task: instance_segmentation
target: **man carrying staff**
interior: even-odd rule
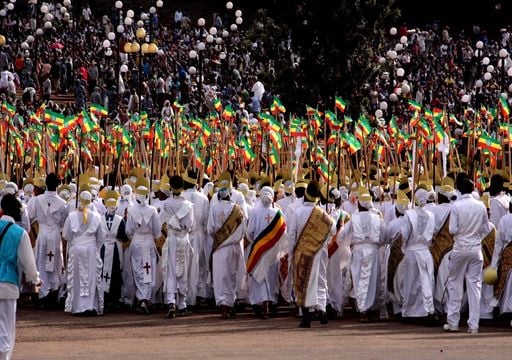
[[[290,246],[294,246],[293,259],[293,287],[297,300],[297,304],[301,309],[303,317],[299,327],[311,328],[311,318],[310,309],[318,310],[321,324],[327,324],[326,308],[327,296],[327,281],[326,270],[328,259],[327,242],[336,232],[335,224],[331,217],[317,204],[320,196],[320,187],[316,181],[311,181],[306,188],[303,205],[296,208],[290,219],[289,230],[289,238]]]

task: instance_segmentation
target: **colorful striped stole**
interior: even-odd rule
[[[269,224],[257,237],[252,244],[246,265],[247,273],[251,273],[265,254],[277,244],[284,232],[286,228],[285,222],[282,214],[279,210]]]

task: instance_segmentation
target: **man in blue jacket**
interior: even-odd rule
[[[25,230],[15,223],[21,221],[22,205],[15,195],[7,194],[2,199],[0,203],[3,215],[0,219],[0,360],[7,360],[11,359],[15,341],[16,302],[19,296],[20,280],[24,272],[26,281],[33,284],[40,285],[40,281],[36,267],[34,256],[28,234]]]

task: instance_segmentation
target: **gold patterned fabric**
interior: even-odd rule
[[[431,245],[430,250],[433,258],[434,264],[434,270],[436,274],[440,264],[443,258],[448,252],[452,250],[454,242],[453,237],[449,232],[449,220],[450,216],[449,213],[445,221],[445,222],[438,233],[434,238]]]
[[[403,242],[401,234],[396,241],[393,242],[390,248],[390,254],[388,264],[388,270],[387,287],[390,292],[394,292],[394,286],[393,284],[395,275],[399,264],[402,260],[404,256],[401,249]]]
[[[33,248],[35,247],[36,241],[39,231],[39,226],[37,222],[34,222],[30,227],[29,236],[32,247]]]
[[[489,266],[491,262],[495,244],[496,233],[496,229],[492,229],[492,230],[482,241],[482,251],[484,263],[483,261],[483,267],[485,268]]]
[[[224,223],[218,231],[214,234],[214,238],[212,250],[212,254],[227,240],[238,227],[242,223],[243,217],[243,212],[237,204],[234,205],[230,214]]]
[[[330,232],[333,221],[331,217],[318,207],[314,207],[297,241],[293,257],[294,270],[293,274],[294,288],[298,306],[300,307],[304,306],[305,301],[314,258],[325,242]]]
[[[509,274],[512,269],[512,243],[509,243],[502,252],[501,259],[500,263],[497,270],[498,276],[498,280],[494,287],[494,295],[498,300],[502,296]]]
[[[159,238],[155,240],[155,244],[159,255],[162,255],[162,249],[165,243],[167,236],[167,223],[163,223],[165,224],[162,224],[162,231],[161,229],[162,234]]]

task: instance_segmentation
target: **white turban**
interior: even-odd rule
[[[429,198],[429,192],[423,189],[418,189],[415,194],[415,202],[417,206],[421,207],[425,206]]]

